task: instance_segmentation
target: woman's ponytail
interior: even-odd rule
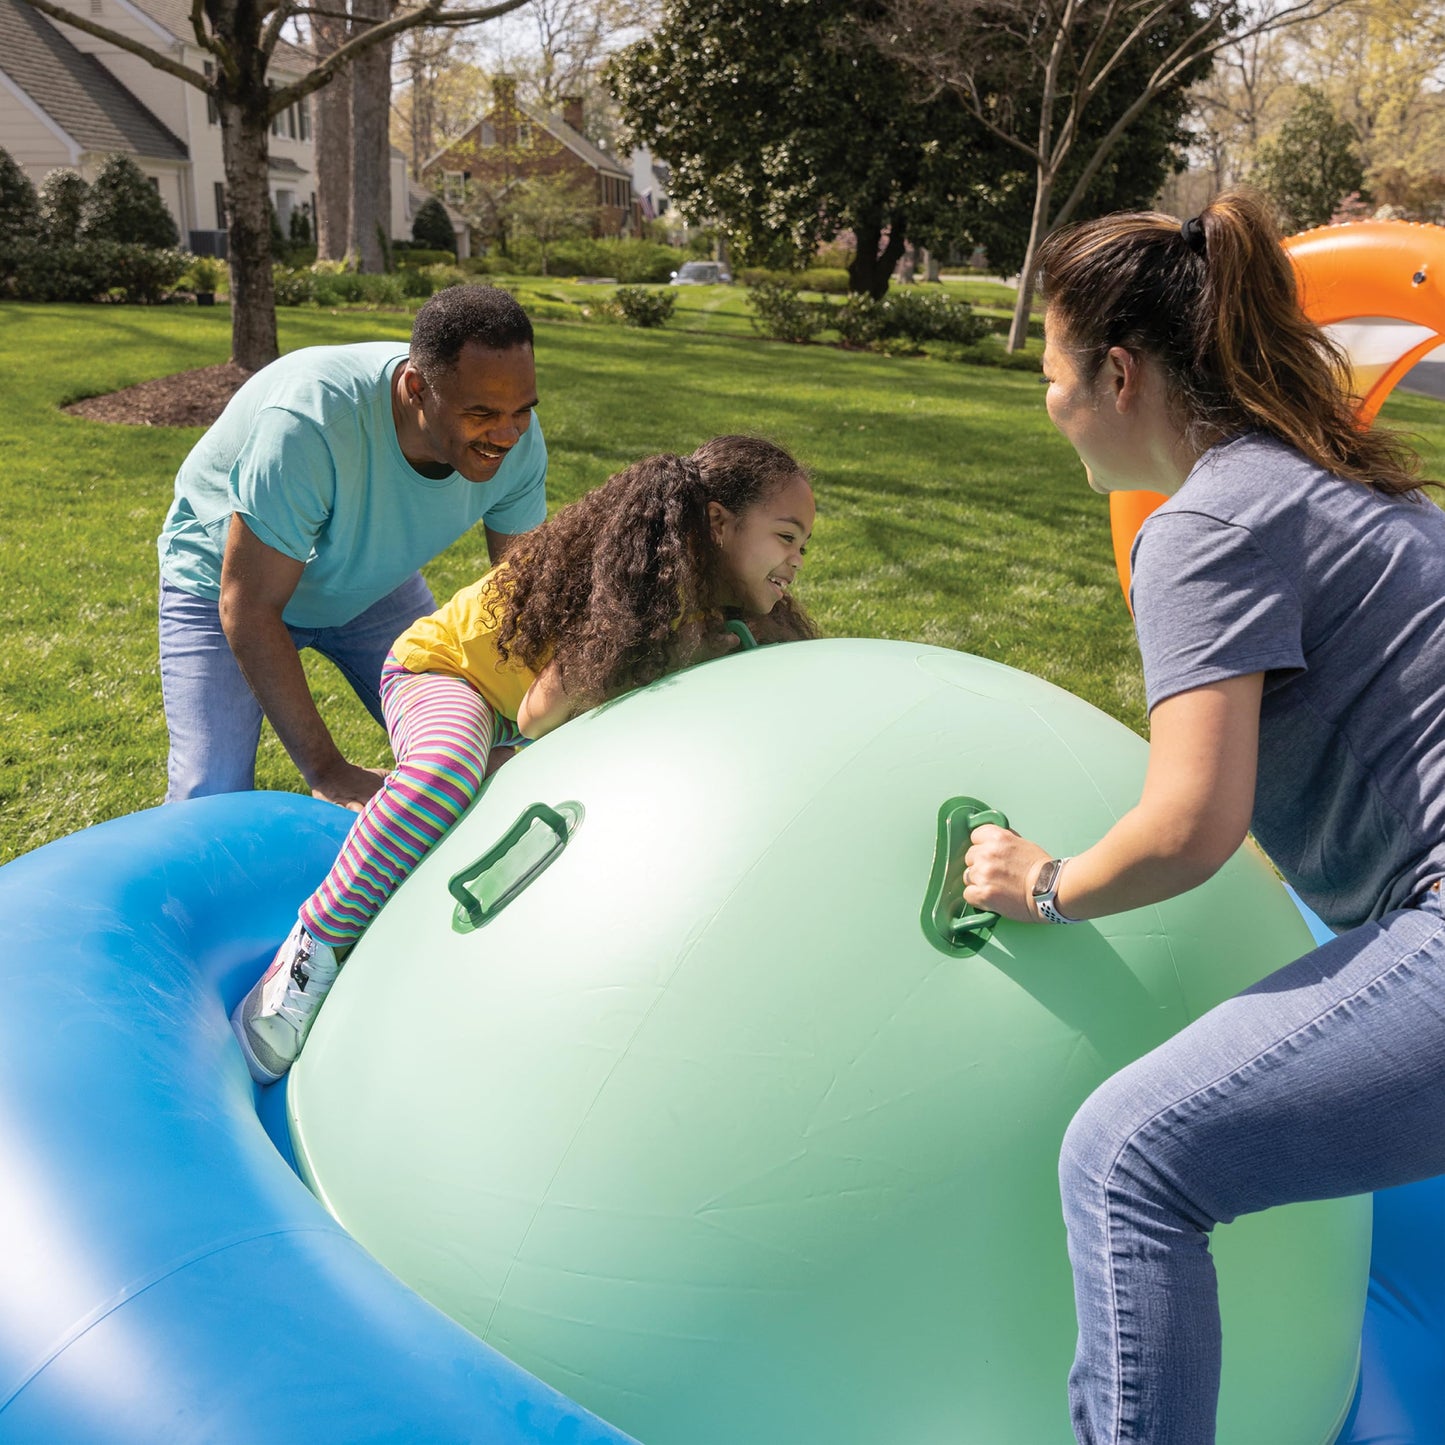
[[[1388,431],[1362,430],[1355,413],[1347,356],[1301,309],[1295,273],[1263,201],[1245,190],[1217,196],[1197,217],[1181,222],[1157,213],[1120,213],[1057,232],[1046,241],[1040,256],[1041,289],[1046,304],[1063,329],[1062,342],[1082,358],[1086,373],[1093,374],[1114,346],[1147,353],[1165,368],[1170,394],[1193,443],[1202,447],[1247,430],[1263,430],[1281,438],[1324,469],[1394,495],[1419,491],[1419,457]]]

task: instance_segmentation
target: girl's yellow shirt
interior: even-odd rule
[[[504,599],[502,585],[505,563],[461,590],[434,612],[411,624],[391,649],[398,663],[411,673],[438,672],[462,677],[480,692],[496,711],[515,722],[523,698],[536,677],[535,673],[515,657],[505,662],[497,655],[497,634],[501,623]]]

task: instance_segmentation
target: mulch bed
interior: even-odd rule
[[[230,362],[143,382],[107,395],[83,399],[63,408],[67,413],[96,421],[141,426],[208,426],[215,421],[231,397],[251,373]]]

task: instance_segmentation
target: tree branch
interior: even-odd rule
[[[22,0],[26,4],[60,22],[108,43],[203,91],[210,91],[211,83],[204,73],[192,70],[180,62],[118,32],[79,15],[49,0]]]
[[[442,12],[443,0],[426,0],[415,10],[400,14],[369,28],[346,43],[304,77],[273,92],[267,113],[272,118],[303,97],[325,86],[337,72],[366,50],[396,35],[418,27],[457,26],[487,22],[520,8],[529,0],[503,0],[478,10]],[[292,14],[303,15],[309,12],[304,8],[298,8]]]

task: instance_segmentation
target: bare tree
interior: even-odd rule
[[[341,12],[296,0],[193,0],[190,16],[195,45],[210,58],[211,76],[178,60],[168,47],[142,42],[56,0],[24,0],[51,18],[109,43],[211,96],[220,116],[228,205],[232,307],[232,353],[235,363],[253,371],[278,356],[268,205],[268,135],[273,118],[323,86],[368,50],[416,27],[468,25],[493,20],[520,7],[526,0],[496,0],[480,9],[446,9],[447,0],[431,0],[356,30],[331,55],[317,61],[299,79],[273,88],[268,71],[286,28],[298,21],[338,16]]]
[[[317,259],[339,261],[346,257],[349,235],[352,162],[352,139],[351,122],[352,98],[351,71],[340,72],[318,93],[315,117],[315,158],[317,181]],[[312,15],[310,23],[314,52],[319,63],[327,59],[346,43],[351,22],[345,15]]]
[[[1034,201],[1008,347],[1018,351],[1025,343],[1039,247],[1048,232],[1070,220],[1123,135],[1163,93],[1189,79],[1223,47],[1324,16],[1347,0],[1278,0],[1267,12],[1242,19],[1237,0],[892,0],[889,20],[874,32],[881,47],[917,70],[930,86],[953,93],[983,126],[1027,160],[1034,175]],[[1111,85],[1126,67],[1136,74],[1143,61],[1143,74],[1105,127],[1092,126]],[[1062,175],[1072,177],[1066,195],[1055,196]],[[1021,96],[1037,96],[1037,104],[1019,104]]]
[[[356,59],[351,68],[352,103],[351,116],[352,147],[347,255],[359,271],[375,274],[385,270],[390,229],[390,148],[389,125],[392,38],[374,45]],[[385,22],[397,10],[395,0],[352,0],[353,27],[360,29]]]

